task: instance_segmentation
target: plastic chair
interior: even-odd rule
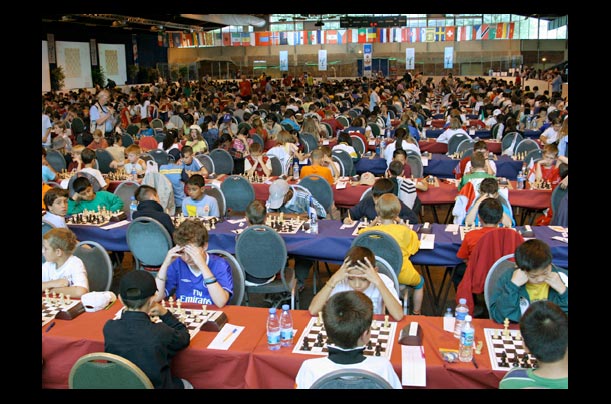
[[[247,131],[250,131],[252,128],[250,124],[246,122],[242,122],[238,124],[238,131],[239,133],[242,128],[246,128]]]
[[[84,123],[82,119],[78,117],[75,117],[71,122],[70,127],[74,136],[75,136],[79,135],[83,133],[85,129],[85,127]]]
[[[336,156],[342,163],[344,170],[341,176],[351,176],[355,175],[354,163],[349,153],[345,151],[340,149],[332,150],[332,156]]]
[[[300,180],[299,184],[309,190],[313,197],[324,207],[326,212],[331,216],[332,212],[332,208],[334,201],[333,190],[330,184],[322,177],[318,175],[313,174],[305,177]]]
[[[153,136],[158,144],[163,142],[165,139],[166,135],[164,132],[160,131],[155,131],[155,132],[154,136]]]
[[[136,191],[140,185],[136,182],[127,180],[129,181],[124,181],[119,184],[115,189],[113,193],[121,198],[123,202],[123,210],[128,218],[130,214],[130,208],[131,198],[134,197]]]
[[[380,136],[380,131],[381,133],[380,127],[374,122],[367,122],[367,126],[368,124],[371,129],[373,137],[376,137]]]
[[[469,150],[473,151],[473,146],[475,142],[474,140],[469,139],[465,139],[459,143],[457,147],[456,151],[461,157],[465,157],[465,153]]]
[[[336,120],[345,128],[346,128],[350,126],[350,123],[347,117],[341,115],[336,118]]]
[[[66,161],[63,155],[59,151],[55,150],[47,150],[46,159],[49,164],[55,171],[59,173],[66,169]]]
[[[169,250],[173,245],[173,240],[166,228],[158,221],[152,218],[142,216],[133,220],[129,225],[126,232],[126,240],[135,262],[137,270],[146,269],[143,267],[149,267],[154,269],[150,272],[156,272],[156,268],[159,268],[163,262]]]
[[[215,171],[216,174],[232,174],[234,166],[233,158],[229,152],[223,149],[218,149],[218,148],[211,151],[209,155],[214,163]]]
[[[269,278],[280,272],[280,279],[276,278],[272,282],[257,286],[246,286],[246,305],[249,301],[249,293],[290,293],[291,309],[299,309],[299,294],[295,293],[296,285],[296,279],[293,268],[286,267],[287,255],[287,249],[283,238],[273,228],[263,225],[254,225],[247,228],[239,235],[235,246],[236,258],[246,273],[258,278]]]
[[[484,285],[484,297],[487,310],[489,314],[489,318],[492,319],[490,307],[490,299],[498,281],[503,274],[508,271],[512,271],[516,269],[516,264],[514,260],[514,252],[501,257],[495,262],[487,273]]]
[[[162,120],[158,118],[154,118],[150,123],[150,127],[154,129],[155,130],[164,128],[164,124]]]
[[[542,159],[542,150],[540,149],[535,149],[537,150],[532,150],[527,153],[523,161],[526,162],[527,166],[531,163],[531,159],[533,163],[534,163]]]
[[[230,265],[232,271],[233,289],[233,293],[228,303],[228,304],[241,306],[244,302],[245,288],[245,274],[241,265],[233,255],[226,251],[218,249],[207,250],[207,254],[215,254],[225,259]]]
[[[359,200],[360,201],[367,197],[371,195],[372,189],[372,187],[371,187],[367,189],[362,193],[362,194]]]
[[[265,143],[262,137],[257,133],[255,133],[251,135],[250,136],[255,144],[256,143],[257,143],[261,145],[263,151]]]
[[[304,144],[305,153],[311,153],[311,152],[319,147],[318,143],[315,137],[310,133],[300,133],[299,136],[300,141]]]
[[[403,260],[403,255],[400,247],[396,240],[387,233],[376,230],[370,230],[357,235],[351,244],[351,247],[358,246],[367,247],[377,256],[386,260],[397,276],[397,278],[402,268]]]
[[[112,171],[110,164],[114,159],[112,155],[107,150],[103,149],[95,149],[96,160],[98,163],[98,168],[102,174],[107,174]]]
[[[153,149],[148,152],[148,153],[157,163],[159,167],[168,164],[169,160],[170,160],[169,155],[166,151],[159,149]]]
[[[122,136],[122,145],[125,147],[127,147],[133,144],[134,143],[134,139],[131,134],[125,133]]]
[[[365,143],[361,137],[356,135],[350,135],[350,136],[352,140],[352,144],[354,148],[361,157],[367,150]]]
[[[214,163],[208,154],[198,154],[194,157],[203,165],[201,166],[205,167],[209,174],[215,173],[215,167]]]
[[[69,374],[69,389],[155,389],[150,379],[139,367],[129,360],[118,355],[104,352],[93,352],[85,355],[79,358],[72,367]]]
[[[518,132],[510,132],[505,135],[502,139],[502,147],[501,149],[503,153],[513,155],[516,147],[519,142],[523,140],[523,136]],[[513,147],[510,146],[513,145]]]
[[[253,185],[244,177],[239,175],[229,175],[221,184],[221,189],[225,197],[227,205],[226,206],[228,211],[237,212],[244,212],[249,204],[255,199],[255,193]]]
[[[566,189],[562,189],[559,185],[552,192],[551,199],[552,217],[550,225],[559,225],[564,227],[568,227],[568,186]]]
[[[378,269],[378,273],[384,274],[392,280],[396,291],[398,296],[401,296],[401,292],[400,287],[398,280],[397,275],[394,270],[391,266],[386,260],[379,256],[375,256],[375,264]]]
[[[137,125],[135,124],[131,124],[129,125],[128,125],[125,131],[130,135],[132,136],[136,136],[138,133],[140,129],[141,128]]]
[[[42,220],[42,235],[44,236],[45,233],[54,228],[57,228],[54,225],[44,220]],[[42,254],[42,263],[45,263],[46,261],[44,257],[44,254]]]
[[[328,373],[318,379],[311,385],[310,389],[393,389],[389,382],[377,374],[363,369],[340,369]]]
[[[212,183],[210,183],[205,185],[205,194],[214,197],[217,201],[219,209],[220,217],[225,217],[227,212],[227,206],[225,197],[223,192],[219,186]]]
[[[280,161],[276,156],[271,155],[267,155],[271,162],[272,169],[271,174],[271,176],[281,176],[283,173],[282,163]]]
[[[95,291],[106,291],[110,290],[113,276],[113,264],[107,251],[98,243],[94,241],[80,241],[76,246],[73,254],[82,260],[86,269],[90,292]]]
[[[515,149],[515,154],[527,153],[534,150],[539,150],[540,148],[538,144],[533,140],[529,138],[524,139],[518,143]]]
[[[422,178],[423,176],[423,166],[422,161],[420,156],[416,154],[408,154],[407,157],[407,163],[410,166],[412,174],[415,178]]]
[[[341,159],[337,156],[332,155],[332,161],[337,163],[339,167],[340,175],[341,176],[346,176],[346,170],[343,163]]]
[[[330,124],[326,122],[320,122],[321,127],[325,128],[327,132],[327,137],[329,137],[330,138],[335,136],[335,133],[333,133],[333,130]]]
[[[471,140],[472,140],[470,136],[462,133],[458,133],[456,134],[455,134],[449,139],[448,144],[448,155],[453,155],[457,150],[459,144],[466,139]]]

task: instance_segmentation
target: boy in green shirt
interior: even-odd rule
[[[107,191],[102,190],[95,192],[91,183],[87,177],[79,177],[74,180],[73,187],[74,193],[68,201],[68,207],[67,216],[80,213],[86,210],[97,212],[101,209],[104,208],[111,212],[120,211],[123,209],[123,202],[120,197]]]

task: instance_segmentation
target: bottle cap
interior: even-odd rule
[[[282,310],[284,310],[288,311],[290,308],[291,307],[287,304],[283,304],[282,306]]]
[[[466,302],[466,298],[460,298],[459,300],[459,304],[465,305],[467,301]]]
[[[269,307],[269,312],[270,314],[274,314],[276,313],[276,309],[275,307],[271,307],[270,309]]]

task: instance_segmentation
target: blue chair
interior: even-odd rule
[[[136,182],[127,180],[129,181],[122,181],[115,189],[113,193],[120,197],[123,202],[123,210],[128,218],[130,214],[130,208],[131,198],[135,196],[135,192],[140,185]]]
[[[47,150],[46,159],[49,164],[55,171],[59,173],[66,169],[66,162],[65,158],[63,154],[56,150]]]
[[[85,129],[85,127],[84,123],[82,119],[78,117],[75,117],[71,122],[70,126],[71,130],[75,137],[83,133]]]
[[[214,163],[211,158],[208,154],[198,154],[194,156],[202,165],[207,170],[209,174],[215,173],[215,167]]]
[[[300,179],[299,184],[307,189],[311,194],[325,209],[330,218],[332,218],[332,209],[334,201],[333,190],[329,182],[319,175],[312,174]]]
[[[107,174],[114,170],[109,166],[114,159],[112,155],[107,150],[103,149],[96,149],[95,151],[96,159],[98,163],[98,168],[102,174]]]
[[[310,389],[393,389],[389,382],[379,375],[373,372],[363,369],[349,368],[347,369],[341,369],[330,372],[319,378],[310,386]]]
[[[227,205],[226,207],[228,211],[235,212],[244,212],[246,208],[255,198],[255,193],[253,185],[243,176],[235,175],[229,175],[221,184],[221,189],[225,197]]]
[[[471,140],[470,136],[462,133],[458,133],[456,134],[455,134],[451,137],[450,138],[448,142],[448,155],[453,155],[457,150],[459,144],[466,139]]]
[[[525,138],[517,144],[514,154],[518,154],[526,152],[526,154],[534,150],[539,150],[540,148],[538,144],[534,140],[529,138]]]
[[[219,209],[220,217],[222,218],[226,216],[227,210],[227,205],[225,197],[223,192],[220,187],[214,184],[210,183],[205,185],[205,194],[214,197],[217,201]]]
[[[234,163],[233,158],[229,152],[223,149],[218,149],[218,148],[211,151],[209,155],[214,163],[215,171],[216,174],[232,174],[234,167]]]
[[[340,160],[342,164],[341,163],[340,169],[343,165],[344,170],[341,176],[352,176],[356,174],[353,160],[349,153],[345,151],[340,149],[332,150],[332,156],[336,156]]]
[[[134,142],[134,138],[128,133],[124,133],[122,136],[122,145],[125,147],[127,147],[133,144]]]
[[[126,128],[126,132],[133,137],[134,136],[136,136],[140,129],[141,128],[137,125],[135,124],[131,124]]]
[[[166,151],[159,149],[153,149],[155,150],[150,150],[148,153],[157,163],[159,167],[168,164],[168,163],[170,159],[169,155]]]
[[[361,156],[365,153],[367,148],[363,140],[360,136],[355,135],[351,135],[352,143],[352,145],[359,155],[360,156]]]
[[[315,137],[310,133],[302,133],[298,135],[300,140],[304,145],[304,149],[305,153],[310,153],[314,150],[318,148],[318,143]]]
[[[267,155],[271,162],[272,169],[271,174],[271,176],[281,176],[283,173],[282,163],[280,161],[276,156],[271,155]]]
[[[126,240],[135,262],[137,270],[147,269],[154,274],[162,264],[169,250],[173,245],[173,240],[166,228],[158,221],[152,218],[142,216],[135,219],[129,224],[126,234]]]
[[[82,260],[86,269],[90,292],[97,291],[106,291],[110,290],[113,277],[113,264],[107,251],[98,243],[94,241],[81,241],[76,246],[73,254]]]
[[[45,233],[54,228],[56,228],[54,225],[44,220],[42,220],[42,235],[44,236]],[[46,261],[44,257],[44,255],[42,255],[42,263],[45,263]]]
[[[502,147],[501,149],[503,154],[513,155],[517,145],[523,140],[523,136],[518,132],[509,132],[503,136],[502,141]]]
[[[254,143],[257,143],[261,145],[263,151],[265,143],[260,134],[255,133],[251,135],[251,137]]]
[[[218,249],[207,250],[207,254],[214,254],[226,260],[229,264],[232,270],[233,292],[232,297],[227,304],[240,306],[243,305],[245,292],[245,274],[242,267],[235,257],[226,251]]]

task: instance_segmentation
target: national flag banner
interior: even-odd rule
[[[534,162],[534,158],[531,158],[529,163],[528,164],[527,169],[528,173],[527,178],[529,182],[531,184],[535,182],[536,176],[536,171]]]
[[[344,44],[349,43],[348,40],[349,37],[350,39],[350,30],[337,30],[337,43],[340,44]]]
[[[436,34],[435,28],[431,27],[427,27],[425,28],[421,28],[420,38],[421,42],[434,42],[435,40],[435,32]]]
[[[157,38],[157,42],[159,47],[162,47],[163,45],[163,33],[159,32]]]
[[[496,39],[506,39],[506,31],[507,23],[497,23],[496,28]]]
[[[468,41],[473,40],[473,27],[471,26],[458,26],[460,27],[456,27],[456,40],[461,41]]]
[[[447,69],[452,69],[453,67],[453,57],[454,47],[445,47],[444,52],[444,68]]]
[[[306,42],[307,35],[307,31],[296,31],[298,32],[298,36],[296,38],[296,44],[299,45],[305,45],[307,41]]]
[[[197,32],[198,42],[198,46],[200,46],[200,47],[205,45],[205,33],[200,31],[201,32]]]
[[[270,35],[270,45],[279,45],[280,43],[280,36],[279,32],[271,32]]]
[[[288,51],[279,51],[279,59],[280,71],[288,71]]]
[[[367,35],[366,39],[368,43],[377,42],[377,33],[376,28],[367,28]]]
[[[250,46],[251,44],[251,33],[247,32],[243,32],[242,35],[242,46]],[[254,34],[252,37],[254,41]]]
[[[488,39],[489,35],[489,25],[487,24],[481,24],[483,25],[478,25],[474,26],[476,30],[476,35],[475,39],[478,40]]]
[[[445,40],[448,41],[456,41],[456,37],[455,33],[456,27],[451,26],[447,26],[445,29]]]
[[[306,36],[306,40],[305,44],[311,45],[316,43],[312,41],[316,41],[316,38],[315,31],[306,31],[307,35]]]
[[[420,42],[420,34],[421,30],[418,28],[403,28],[407,34],[408,38],[406,39],[410,42]]]
[[[232,32],[231,35],[231,46],[241,46],[242,39],[241,37],[241,33],[239,32]]]
[[[363,76],[366,77],[371,77],[372,75],[372,44],[364,44],[363,47]]]
[[[338,35],[336,30],[328,30],[324,31],[324,43],[327,44],[337,44],[338,42]]]
[[[163,46],[167,48],[168,47],[170,46],[169,34],[168,33],[164,33],[163,36]]]
[[[435,30],[434,38],[435,42],[445,41],[445,27],[436,27]]]
[[[181,40],[182,42],[181,33],[179,32],[176,32],[172,33],[172,43],[174,48],[180,48],[181,46]]]
[[[222,35],[222,46],[231,46],[231,33],[227,32],[223,32]]]
[[[261,31],[263,32],[255,32],[255,40],[256,46],[269,46],[270,44],[270,39],[269,37],[270,33],[266,31]]]
[[[358,43],[366,43],[367,41],[367,29],[365,28],[358,28]]]
[[[377,37],[379,38],[379,42],[382,43],[386,43],[390,42],[388,36],[388,29],[384,28],[378,28],[377,31]]]
[[[200,46],[199,37],[198,33],[196,32],[191,33],[193,40],[193,45],[197,47],[198,46]]]
[[[326,71],[327,69],[327,50],[322,50],[322,49],[318,51],[318,70],[321,71]]]
[[[324,32],[321,30],[317,30],[316,32],[315,30],[316,36],[317,45],[318,44],[324,44]]]
[[[411,70],[415,69],[415,48],[406,48],[406,70]]]
[[[509,22],[508,30],[507,39],[513,39],[514,37],[514,32],[515,24],[516,23],[512,22],[510,24]]]
[[[215,46],[222,46],[222,36],[221,32],[215,32],[213,35],[213,41],[212,45]]]
[[[497,27],[496,24],[493,24],[489,25],[488,35],[488,39],[492,40],[493,39],[497,39],[496,36]]]
[[[280,33],[279,40],[279,44],[282,45],[288,45],[288,37],[290,33],[287,31],[281,31]]]
[[[287,37],[288,43],[288,45],[296,45],[296,37],[298,36],[298,32],[296,31],[290,31],[288,34],[288,39]]]

